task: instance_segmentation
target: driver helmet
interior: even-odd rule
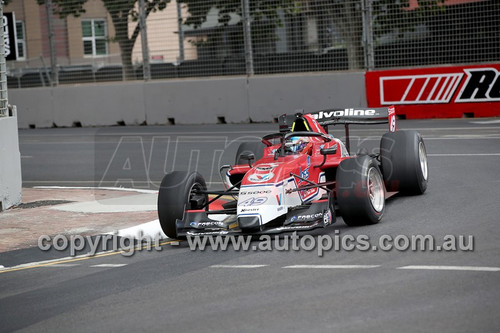
[[[298,153],[302,152],[309,142],[310,141],[306,138],[297,136],[298,137],[291,137],[291,138],[287,140],[286,146],[289,151],[293,153]]]

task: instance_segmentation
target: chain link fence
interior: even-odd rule
[[[8,86],[14,88],[76,83],[237,75],[251,75],[348,70],[358,70],[452,64],[496,62],[500,60],[500,1],[478,0],[431,0],[427,1],[407,0],[396,1],[376,0],[199,0],[172,1],[158,0],[95,0],[79,1],[45,0],[40,6],[33,0],[33,9],[28,8],[26,1],[12,0],[3,11],[16,11],[18,60],[7,62]]]

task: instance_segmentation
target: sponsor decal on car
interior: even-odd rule
[[[290,219],[291,222],[296,222],[313,221],[323,217],[323,213],[321,212],[317,212],[319,213],[310,214],[298,215],[294,216],[291,218]]]
[[[259,208],[245,208],[241,210],[242,213],[247,212],[257,212],[261,209]]]
[[[313,117],[317,120],[328,119],[337,117],[358,116],[376,116],[377,114],[376,110],[372,109],[359,109],[347,108],[343,110],[320,111],[317,113],[312,113]]]
[[[271,190],[251,190],[247,191],[240,191],[239,194],[242,195],[254,195],[267,194],[271,193]]]
[[[249,176],[248,179],[251,182],[266,182],[270,180],[274,177],[274,173],[270,172],[269,173],[263,174],[261,174],[255,173]]]
[[[224,223],[220,221],[194,221],[190,223],[190,226],[196,228],[196,227],[203,228],[218,227],[216,228],[224,227]]]
[[[323,221],[325,225],[325,226],[331,224],[333,220],[331,212],[329,208],[323,215]]]
[[[282,198],[282,194],[281,193],[278,195],[276,195],[277,203],[279,205],[281,205]]]
[[[252,197],[240,202],[238,202],[238,206],[256,206],[264,204],[269,199],[266,197]]]
[[[274,166],[258,166],[257,165],[256,170],[262,171],[266,171],[274,169]]]

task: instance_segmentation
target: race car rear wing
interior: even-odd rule
[[[396,132],[396,115],[394,106],[368,109],[358,108],[330,109],[313,112],[309,112],[324,129],[327,133],[329,125],[345,124],[346,144],[350,154],[349,139],[349,124],[360,124],[365,125],[389,123],[389,132]],[[286,132],[291,131],[294,122],[300,114],[300,113],[293,115],[283,115],[279,117],[279,126],[280,132]]]
[[[342,110],[337,109],[325,110],[309,113],[317,120],[320,125],[324,126],[340,124],[375,124],[390,123],[391,119],[390,118],[393,114],[395,117],[395,111],[393,106],[388,108],[371,108],[373,109],[346,108]]]
[[[393,105],[387,108],[379,108],[363,109],[359,108],[331,109],[312,112],[307,112],[315,118],[321,126],[325,127],[329,125],[346,124],[364,124],[368,125],[373,124],[377,124],[390,123],[389,130],[392,131],[396,131],[396,124],[395,109]],[[297,118],[297,114],[292,115],[283,115],[279,117],[279,123],[280,131],[282,132],[291,131],[293,122]]]

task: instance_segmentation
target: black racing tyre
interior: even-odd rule
[[[205,181],[202,175],[197,172],[175,171],[165,175],[162,181],[158,194],[158,215],[161,227],[164,233],[171,238],[177,238],[176,220],[183,218],[185,210],[192,209],[201,209],[208,200],[207,194],[195,194],[193,189],[203,190],[207,189]]]
[[[256,159],[251,162],[253,163],[263,157],[263,153],[265,145],[261,142],[242,142],[239,147],[236,154],[235,165],[242,164],[246,164],[249,162],[246,160],[241,159],[241,155],[250,153],[254,154],[255,158]]]
[[[424,142],[420,134],[416,131],[412,130],[406,131],[398,131],[384,134],[381,140],[380,147],[381,165],[385,183],[388,191],[398,191],[403,194],[409,195],[418,194],[422,194],[427,190],[428,176],[428,167],[426,150]]]
[[[363,155],[358,157],[347,159],[341,162],[336,172],[337,192],[337,201],[340,213],[345,223],[350,226],[358,226],[378,223],[383,217],[385,210],[385,188],[382,175],[378,166],[376,160],[366,155]]]

